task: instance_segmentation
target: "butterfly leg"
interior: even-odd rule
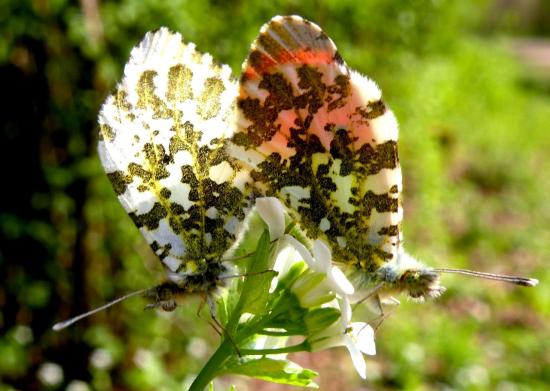
[[[204,307],[206,303],[207,297],[206,295],[201,295],[201,300],[197,309],[197,313],[196,314],[198,318],[201,318],[201,314],[202,310]]]
[[[212,320],[209,320],[208,322],[216,332],[218,335],[222,336],[223,332],[222,333],[223,328],[217,320],[215,316],[215,308],[212,301],[211,300],[209,295],[201,295],[201,300],[197,309],[197,313],[196,314],[198,318],[202,319],[201,313],[206,303],[208,302],[211,313]]]
[[[393,297],[389,297],[382,300],[377,293],[374,297],[374,303],[379,314],[372,320],[367,323],[373,325],[374,332],[376,332],[382,324],[394,311],[388,312],[384,312],[384,305],[400,305],[400,301]]]
[[[216,320],[214,316],[212,316],[213,320],[209,320],[208,322],[209,324],[220,337],[223,335],[223,329]],[[197,313],[196,314],[198,318],[202,319],[201,313],[207,301],[208,296],[206,295],[201,295],[201,300],[197,309]]]
[[[215,303],[211,295],[209,294],[205,294],[203,302],[204,307],[204,301],[207,302],[210,310],[211,316],[211,320],[210,324],[214,329],[220,336],[225,335],[229,341],[230,341],[239,357],[243,357],[242,356],[239,349],[232,337],[218,320],[217,317],[217,311]]]

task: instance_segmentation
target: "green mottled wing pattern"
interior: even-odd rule
[[[214,64],[210,55],[198,53],[192,44],[183,43],[180,35],[162,28],[155,32],[148,33],[140,44],[132,50],[131,57],[124,70],[124,76],[114,92],[106,100],[99,115],[100,132],[98,149],[102,164],[122,205],[166,268],[174,275],[185,276],[192,275],[203,276],[216,265],[235,240],[250,205],[250,172],[241,168],[227,152],[227,139],[233,134],[235,121],[235,99],[238,89],[236,81],[232,79],[229,67]]]
[[[389,261],[396,259],[400,245],[402,212],[400,197],[402,186],[397,149],[398,127],[394,116],[382,100],[380,90],[372,80],[348,69],[333,43],[318,26],[297,16],[274,17],[263,27],[253,44],[243,67],[237,104],[238,109],[237,130],[232,139],[231,153],[241,159],[249,168],[255,184],[262,194],[280,198],[312,240],[320,237],[331,246],[334,260],[365,272],[367,276]]]

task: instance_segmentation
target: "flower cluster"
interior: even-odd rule
[[[313,352],[340,346],[347,347],[354,366],[361,377],[366,379],[366,366],[364,354],[375,355],[374,332],[369,324],[361,322],[352,322],[351,297],[354,293],[354,287],[340,269],[333,265],[329,248],[320,240],[310,243],[290,220],[281,203],[275,198],[257,198],[255,210],[248,217],[248,227],[237,240],[226,260],[238,268],[242,278],[234,279],[218,298],[213,309],[216,320],[223,335],[222,343],[192,384],[191,390],[203,390],[210,380],[221,374],[240,374],[270,381],[298,386],[314,386],[313,379],[317,374],[290,361],[285,355],[294,352]]]
[[[318,351],[342,345],[348,349],[355,368],[362,379],[366,378],[366,366],[363,354],[375,355],[374,331],[369,324],[362,322],[351,322],[352,314],[350,298],[354,293],[354,287],[340,269],[332,264],[331,253],[326,244],[320,240],[313,242],[310,250],[301,242],[291,235],[285,233],[285,211],[278,199],[270,197],[258,199],[256,206],[259,214],[267,225],[272,239],[281,240],[280,247],[284,249],[279,253],[274,268],[279,274],[279,285],[289,290],[289,296],[293,296],[305,313],[305,321],[308,325],[306,337],[312,351]],[[337,313],[337,319],[322,313],[324,309],[330,309],[332,314]]]

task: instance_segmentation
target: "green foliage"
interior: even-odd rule
[[[230,373],[243,375],[257,378],[266,381],[304,387],[317,388],[317,386],[312,380],[319,375],[313,371],[305,369],[294,363],[290,363],[285,360],[276,360],[264,357],[257,359],[243,359],[230,363],[226,366],[226,370]]]
[[[318,387],[312,380],[318,374],[311,370],[303,368],[286,357],[287,353],[307,351],[311,350],[309,339],[318,339],[316,332],[324,331],[341,317],[340,309],[319,307],[328,300],[306,306],[301,305],[300,294],[294,287],[301,281],[313,274],[320,277],[319,281],[326,281],[327,274],[316,273],[304,266],[300,260],[289,273],[274,281],[276,274],[272,269],[279,254],[277,249],[281,243],[271,243],[268,230],[264,229],[253,255],[250,258],[243,280],[233,284],[217,301],[218,314],[220,321],[216,320],[222,339],[219,346],[192,383],[189,389],[195,391],[204,389],[215,378],[223,374],[242,375],[276,383],[307,387]],[[250,218],[249,223],[256,221],[259,225],[250,224],[248,234],[265,227],[265,223]],[[287,344],[289,335],[299,335],[305,340],[298,344]],[[246,235],[236,244],[248,245]],[[334,337],[329,331],[324,338]],[[340,337],[341,331],[338,329],[336,337]],[[283,213],[280,205],[278,210]],[[325,292],[327,287],[323,285]]]
[[[38,368],[45,362],[57,362],[64,370],[59,390],[78,379],[98,390],[185,389],[209,357],[218,338],[205,319],[195,316],[201,300],[190,298],[172,314],[145,311],[137,298],[55,335],[50,329],[53,323],[101,304],[128,291],[158,284],[162,277],[160,264],[121,208],[99,164],[96,151],[96,117],[102,100],[120,78],[131,47],[148,31],[165,24],[237,71],[261,25],[275,15],[296,13],[319,23],[336,43],[349,65],[377,81],[400,123],[400,154],[403,171],[406,245],[409,251],[433,265],[525,274],[542,280],[537,289],[517,289],[456,276],[443,277],[448,291],[439,301],[422,304],[403,302],[382,325],[377,334],[378,354],[367,363],[371,389],[544,389],[550,381],[547,329],[550,312],[550,282],[546,260],[550,258],[550,205],[546,201],[550,188],[549,87],[509,56],[500,34],[548,33],[547,6],[541,3],[536,23],[526,24],[507,8],[504,13],[491,1],[314,1],[164,1],[9,1],[0,4],[0,79],[4,88],[0,145],[3,171],[3,207],[0,211],[0,307],[0,389],[47,389],[38,378]],[[334,351],[328,360],[320,358],[313,369],[321,373],[320,389],[336,389],[329,373],[337,374],[339,389],[363,388],[347,359]],[[106,350],[112,364],[105,367],[90,359],[97,348]],[[30,338],[20,338],[20,326],[32,331]],[[307,381],[307,373],[295,378]],[[358,320],[368,316],[357,312]]]
[[[244,270],[249,276],[244,280],[241,290],[240,299],[233,311],[240,313],[260,314],[264,312],[268,299],[271,281],[277,273],[270,270],[271,265],[268,264],[269,258],[270,246],[269,231],[264,231],[258,242],[256,250],[252,256],[248,267]],[[234,325],[228,324],[228,329],[233,329]]]

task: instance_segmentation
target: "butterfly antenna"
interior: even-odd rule
[[[55,324],[52,328],[55,331],[59,331],[83,319],[96,313],[104,310],[118,303],[134,296],[143,294],[150,290],[150,288],[146,288],[136,291],[132,292],[116,299],[102,306],[72,318]]]
[[[457,269],[441,268],[439,269],[432,269],[438,273],[446,273],[459,274],[471,276],[491,280],[495,280],[522,286],[531,287],[536,286],[540,282],[536,279],[516,276],[503,275],[499,274],[482,272],[463,269]]]

